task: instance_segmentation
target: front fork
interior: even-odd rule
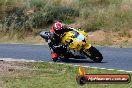
[[[83,52],[90,56],[91,56],[90,52],[88,52],[88,49],[93,45],[89,44],[86,44],[83,48]]]

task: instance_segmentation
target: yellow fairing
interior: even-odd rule
[[[62,44],[66,44],[70,42],[71,40],[74,42],[70,43],[69,48],[69,49],[73,50],[77,50],[78,51],[83,48],[85,51],[85,49],[89,49],[91,46],[91,44],[88,44],[88,36],[84,31],[76,30],[72,30],[74,31],[65,32],[63,36],[61,38],[61,42]],[[80,34],[84,36],[84,41],[77,41],[77,36],[75,35]]]

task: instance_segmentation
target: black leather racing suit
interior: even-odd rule
[[[63,29],[62,30],[59,35],[54,32],[52,32],[50,33],[51,37],[50,38],[51,42],[48,43],[49,46],[53,52],[57,53],[61,53],[62,51],[66,51],[67,45],[63,44],[60,44],[60,35],[63,35],[65,31],[66,32],[74,30],[71,28],[65,28]]]
[[[66,51],[66,46],[68,46],[64,44],[60,44],[60,35],[63,35],[65,31],[66,32],[74,30],[72,29],[74,28],[66,27],[68,28],[64,28],[59,32],[61,33],[57,34],[54,32],[50,32],[49,36],[50,34],[50,37],[48,38],[46,37],[45,32],[41,32],[40,35],[41,37],[45,39],[46,38],[50,40],[50,42],[48,42],[48,44],[52,52],[59,54],[64,53],[62,52],[66,52],[63,54],[67,54]]]

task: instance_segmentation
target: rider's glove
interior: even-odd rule
[[[60,44],[62,45],[54,46],[54,48],[60,48],[65,49],[69,46],[66,44]]]
[[[66,44],[62,44],[64,45],[60,45],[60,48],[65,49],[69,46]]]

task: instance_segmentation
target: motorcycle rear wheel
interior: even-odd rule
[[[100,54],[99,50],[98,50],[94,47],[92,46],[84,52],[85,55],[95,62],[101,63],[100,62],[102,61],[103,57],[101,53]]]

